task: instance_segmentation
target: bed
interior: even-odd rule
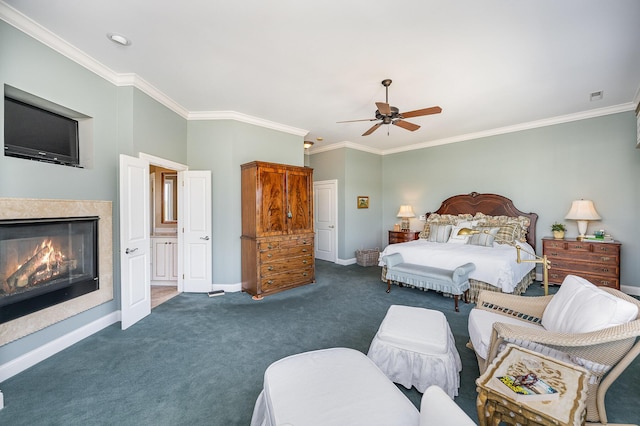
[[[474,263],[477,268],[468,276],[471,285],[469,297],[474,303],[480,290],[488,290],[521,295],[535,279],[535,263],[517,263],[514,243],[522,247],[521,256],[523,260],[534,259],[533,255],[527,252],[535,253],[537,213],[524,213],[516,208],[511,200],[501,195],[473,192],[468,194],[454,196],[444,200],[438,210],[426,214],[427,220],[418,240],[396,244],[390,244],[381,252],[379,265],[382,266],[382,280],[386,282],[386,268],[382,257],[388,254],[401,253],[405,262],[447,269],[451,269],[468,262]],[[457,235],[460,228],[470,228],[488,231],[471,236]],[[513,244],[507,244],[500,240],[507,240]]]

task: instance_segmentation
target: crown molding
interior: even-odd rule
[[[504,134],[544,127],[608,115],[632,110],[636,107],[632,102],[618,105],[591,110],[524,123],[478,132],[451,137],[383,151],[382,155],[385,155],[442,145]]]
[[[351,148],[381,155],[386,155],[460,142],[492,136],[543,127],[575,121],[635,110],[637,103],[635,102],[628,103],[571,114],[509,126],[478,132],[460,135],[391,149],[387,150],[376,150],[365,146],[350,142],[340,142],[316,148],[315,146],[310,150],[309,155],[344,148]]]
[[[187,118],[189,120],[233,120],[242,122],[291,134],[299,136],[304,136],[308,134],[309,130],[302,129],[267,120],[241,113],[234,111],[201,111],[199,112],[189,112]]]
[[[209,112],[191,112],[136,74],[132,73],[117,73],[112,70],[28,17],[0,0],[0,19],[64,56],[118,87],[133,86],[187,120],[235,120],[300,136],[305,136],[309,131],[231,111]]]

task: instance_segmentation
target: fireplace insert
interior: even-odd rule
[[[0,324],[14,319],[86,294],[99,289],[98,266],[98,217],[74,217],[62,218],[0,220]]]

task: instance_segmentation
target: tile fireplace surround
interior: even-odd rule
[[[113,299],[113,251],[112,228],[112,203],[108,201],[57,200],[0,198],[0,219],[20,219],[98,216],[98,252],[99,290],[81,296],[13,320],[0,325],[0,346],[8,343],[75,315]]]

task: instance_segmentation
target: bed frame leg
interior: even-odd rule
[[[386,293],[390,293],[391,285],[391,280],[387,280],[388,287],[386,291]]]
[[[454,295],[455,311],[458,312],[459,312],[458,301],[459,297],[458,295]]]

